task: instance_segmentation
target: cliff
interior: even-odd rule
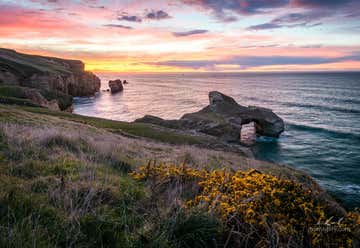
[[[42,95],[48,100],[54,100],[51,96],[56,95],[55,99],[58,100],[60,94],[61,97],[68,96],[87,96],[94,95],[100,88],[100,79],[92,73],[84,70],[84,63],[77,60],[69,60],[51,57],[23,54],[12,50],[0,48],[0,84],[10,86],[20,86],[24,88],[34,88],[40,90]],[[62,109],[70,107],[72,101],[65,106],[58,106]]]

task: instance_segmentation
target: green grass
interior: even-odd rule
[[[0,130],[0,199],[0,247],[205,247],[205,244],[212,244],[213,240],[220,234],[219,223],[206,214],[181,212],[169,213],[160,217],[156,215],[163,206],[154,203],[146,185],[131,178],[126,172],[132,168],[120,168],[113,166],[120,163],[122,155],[117,162],[110,159],[107,155],[93,147],[83,139],[51,134],[38,141],[33,140],[27,143],[25,136],[20,136],[22,140],[9,136],[9,132]],[[18,156],[20,150],[24,156]]]
[[[169,131],[164,131],[156,128],[151,125],[142,123],[133,123],[117,121],[93,117],[88,117],[70,113],[66,112],[52,111],[48,109],[42,108],[31,108],[27,107],[22,109],[24,110],[33,113],[59,117],[59,118],[93,126],[99,128],[104,128],[113,132],[123,134],[127,134],[147,138],[154,140],[168,143],[173,144],[200,144],[206,141],[205,139],[199,137],[183,134],[181,134]]]
[[[38,139],[30,139],[28,134],[16,131],[22,130],[20,124],[16,122],[8,123],[13,129],[8,126],[3,126],[0,131],[0,247],[185,247],[192,243],[199,244],[211,242],[213,234],[217,235],[219,229],[216,222],[204,215],[195,216],[190,213],[179,214],[170,212],[160,217],[156,215],[163,206],[153,201],[150,193],[145,184],[134,180],[126,173],[132,170],[134,161],[125,154],[110,153],[93,144],[86,138],[46,131],[39,133]],[[98,119],[84,118],[93,125],[113,129],[124,128],[117,122],[103,122]],[[15,110],[10,112],[15,120],[29,118],[16,112],[19,107],[7,107],[1,109],[0,121],[8,120],[6,109]],[[78,118],[83,121],[83,117],[60,112],[50,112],[57,116]],[[41,108],[29,108],[37,113]]]
[[[131,247],[133,242],[137,239],[136,230],[142,227],[143,219],[141,202],[146,199],[146,195],[144,186],[134,181],[126,174],[131,168],[114,167],[114,163],[118,165],[122,162],[114,158],[110,161],[106,152],[99,151],[81,139],[57,135],[49,133],[50,137],[44,137],[42,141],[33,141],[27,142],[25,136],[20,140],[14,139],[0,129],[0,247]]]
[[[1,96],[0,94],[0,104],[17,105],[21,106],[38,107],[42,107],[38,105],[27,99],[14,97],[5,96]]]
[[[24,98],[26,98],[25,91],[27,88],[22,87],[18,86],[3,85],[5,86],[0,86],[0,95],[6,97]]]
[[[40,92],[43,97],[49,101],[53,100],[57,100],[60,110],[65,110],[71,107],[73,103],[73,97],[70,95],[65,94],[59,91],[50,91],[42,89],[41,88]]]
[[[177,159],[180,164],[184,162],[206,166],[212,163],[201,163],[197,160],[199,156],[213,157],[208,151],[204,156],[204,149],[199,152],[195,146],[188,146],[184,153],[179,153],[179,149],[187,146],[173,146],[115,135],[108,131],[136,135],[148,135],[139,129],[148,128],[157,134],[158,130],[149,125],[138,123],[129,123],[106,120],[39,108],[0,105],[0,247],[162,247],[223,247],[225,243],[230,247],[238,247],[229,241],[231,230],[214,214],[209,214],[204,208],[185,208],[185,202],[195,196],[199,190],[194,180],[166,180],[135,181],[128,173],[140,165],[146,164],[149,159],[156,160],[160,153],[165,153],[167,158]],[[228,155],[225,151],[212,158],[214,162],[223,164]],[[234,157],[231,164],[239,163],[241,157]],[[251,235],[258,230],[250,230]],[[169,142],[169,136],[163,139]],[[170,141],[175,142],[171,136]]]
[[[27,99],[26,91],[31,90],[36,90],[36,89],[25,87],[9,85],[2,85],[0,88],[0,103],[7,104],[14,104],[23,106],[38,106],[37,104],[31,103],[31,101]],[[53,100],[57,100],[60,110],[64,110],[72,106],[73,101],[73,97],[58,91],[50,91],[42,89],[43,90],[39,90],[40,94],[47,100],[49,101]]]
[[[0,64],[4,64],[5,65],[12,70],[23,75],[30,75],[34,73],[49,72],[53,72],[70,73],[69,69],[66,68],[59,63],[50,63],[46,57],[17,53],[12,51],[0,49]],[[2,57],[1,53],[11,54],[11,59],[10,56]]]

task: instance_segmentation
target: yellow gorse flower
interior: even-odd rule
[[[293,233],[297,230],[301,230],[306,225],[314,225],[320,221],[326,221],[326,215],[323,207],[315,202],[311,191],[305,189],[299,184],[293,181],[278,178],[271,175],[262,173],[256,170],[245,171],[227,171],[226,169],[214,170],[210,172],[205,169],[195,169],[184,165],[180,166],[172,165],[150,163],[130,174],[134,179],[141,180],[152,179],[161,180],[178,179],[195,180],[201,189],[194,199],[186,200],[185,207],[200,207],[204,208],[208,211],[219,215],[223,222],[227,224],[232,221],[235,217],[245,223],[258,225],[259,228],[265,229],[269,222],[278,227],[279,234],[289,235]],[[359,215],[351,217],[357,225],[360,223],[360,218]],[[315,235],[312,241],[316,244],[317,236]]]

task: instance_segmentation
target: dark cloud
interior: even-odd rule
[[[287,7],[304,8],[308,10],[331,10],[333,14],[338,11],[342,12],[350,17],[359,16],[360,2],[359,0],[180,0],[184,3],[188,5],[196,6],[209,11],[218,19],[224,22],[229,22],[238,20],[236,15],[249,15],[262,13],[271,11],[276,8]],[[268,25],[264,26],[268,28]],[[335,12],[335,8],[337,8]]]
[[[199,29],[195,29],[197,30],[193,30],[184,32],[173,32],[172,34],[177,37],[181,37],[194,35],[199,34],[207,33],[208,31],[209,30]]]
[[[102,26],[107,27],[118,28],[125,29],[134,29],[130,26],[123,25],[119,24],[106,24]]]
[[[119,22],[120,21],[137,22],[139,23],[143,21],[144,20],[159,20],[168,19],[172,17],[166,12],[162,10],[150,10],[149,12],[147,9],[143,15],[130,15],[126,12],[122,12],[118,17]]]
[[[142,22],[142,17],[135,15],[129,15],[128,13],[124,12],[120,14],[117,19],[120,21],[137,22]]]
[[[296,6],[315,7],[329,7],[339,5],[341,6],[352,2],[356,2],[358,0],[292,0],[292,4]]]
[[[320,44],[314,44],[312,45],[306,45],[300,47],[302,48],[320,48],[324,46]]]
[[[269,22],[257,25],[254,25],[247,28],[249,30],[260,30],[275,29],[285,27],[291,28],[294,27],[311,27],[318,26],[322,24],[321,22],[315,22],[327,16],[327,12],[317,11],[307,11],[309,12],[299,13],[292,13],[284,15],[274,19]]]
[[[153,10],[150,11],[145,14],[145,17],[146,19],[159,20],[171,18],[171,16],[166,12],[162,10],[157,10],[159,11]]]
[[[265,0],[241,0],[243,1],[235,0],[182,0],[183,3],[190,5],[199,6],[204,9],[209,10],[213,13],[214,17],[215,16],[222,21],[227,22],[235,21],[238,19],[233,15],[228,13],[242,14],[246,14],[245,15],[261,13],[269,9],[283,7],[289,4],[289,0],[271,0],[273,1]]]
[[[91,8],[100,9],[105,9],[106,7],[102,5],[100,6],[90,5],[87,7]]]
[[[354,55],[336,58],[314,57],[286,56],[236,56],[232,58],[224,60],[194,60],[196,61],[188,60],[178,60],[159,62],[152,63],[150,64],[161,66],[168,66],[190,68],[196,69],[203,68],[213,68],[217,65],[236,65],[243,69],[262,66],[279,65],[304,65],[323,64],[332,63],[350,60],[356,61],[360,61],[360,56],[357,54]]]
[[[257,25],[254,25],[247,28],[247,30],[260,30],[275,29],[280,28],[283,26],[274,23],[268,22],[270,23],[265,23]]]

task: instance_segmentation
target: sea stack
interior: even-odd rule
[[[110,88],[112,94],[123,91],[123,85],[121,80],[119,79],[115,80],[110,80],[108,84]]]

